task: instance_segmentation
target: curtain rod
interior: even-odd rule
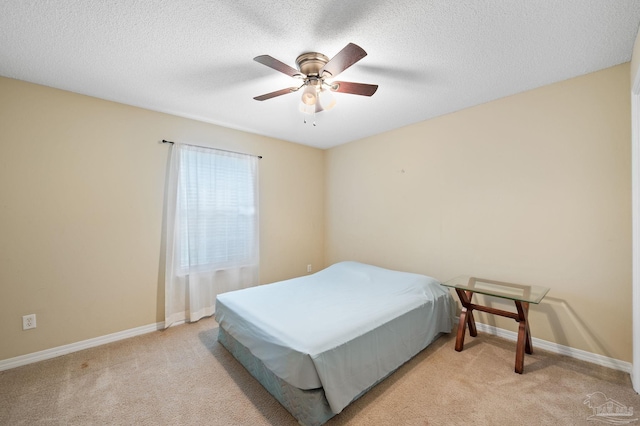
[[[214,149],[221,151],[237,154],[247,155],[257,157],[258,159],[262,159],[263,157],[259,155],[257,155],[242,153],[234,151],[227,150],[202,146],[197,145],[183,144],[185,145],[198,147]],[[166,143],[173,144],[176,142],[165,140],[163,138],[162,143]]]

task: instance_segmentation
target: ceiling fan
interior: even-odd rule
[[[354,43],[350,43],[330,59],[323,54],[315,52],[309,52],[299,55],[296,60],[297,70],[268,55],[257,56],[253,60],[292,77],[303,81],[300,86],[287,88],[254,97],[255,100],[262,101],[297,91],[303,88],[301,110],[306,113],[315,113],[330,109],[336,104],[331,92],[345,93],[366,96],[371,96],[377,91],[378,85],[331,80],[367,55],[363,49]]]

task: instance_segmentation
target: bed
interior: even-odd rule
[[[396,271],[350,261],[337,263],[314,274],[266,285],[225,293],[217,296],[215,317],[219,325],[219,342],[303,425],[321,425],[426,347],[442,333],[449,333],[454,325],[455,303],[448,290],[433,278],[423,275]]]

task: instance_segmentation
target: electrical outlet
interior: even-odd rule
[[[22,317],[23,321],[23,330],[27,330],[29,329],[36,328],[36,315],[34,314],[29,314],[31,315],[26,315]]]
[[[307,271],[308,273],[312,272],[312,266],[313,265],[309,264],[307,266]]]

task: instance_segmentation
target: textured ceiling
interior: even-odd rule
[[[0,0],[0,75],[308,145],[327,148],[513,94],[629,61],[640,21],[640,0],[369,0],[363,1],[327,0],[319,2],[284,1],[124,0]],[[295,58],[303,52],[316,51],[332,57],[351,41],[365,49],[369,55],[339,75],[339,80],[378,84],[380,89],[370,98],[337,92],[335,109],[315,115],[317,125],[305,124],[299,108],[299,92],[260,102],[252,97],[295,85],[294,80],[252,60],[257,55],[268,54],[295,68]]]

